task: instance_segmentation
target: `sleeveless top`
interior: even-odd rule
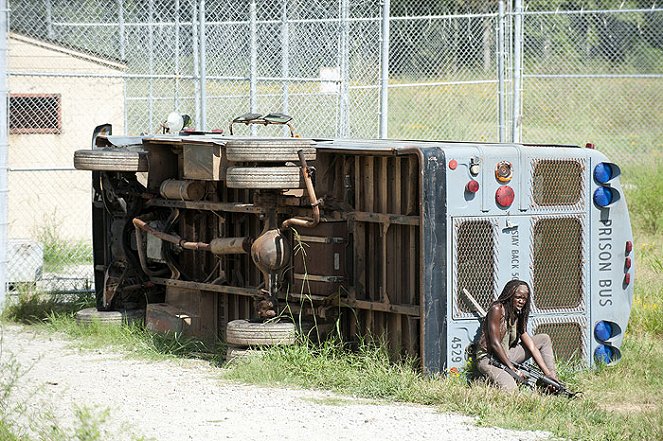
[[[507,325],[505,316],[503,315],[500,321],[500,330],[499,339],[504,350],[506,352],[517,344],[519,337],[517,330],[517,320]],[[476,359],[479,360],[487,356],[488,354],[487,334],[486,330],[487,322],[484,318],[482,325],[482,331],[477,350]]]

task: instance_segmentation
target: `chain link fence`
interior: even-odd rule
[[[522,139],[527,142],[554,142],[574,144],[591,142],[620,162],[642,161],[651,155],[661,157],[663,150],[663,49],[663,9],[644,9],[576,11],[527,11],[524,16],[522,104]]]
[[[88,147],[94,125],[112,122],[114,134],[156,133],[170,111],[190,114],[197,129],[227,129],[230,119],[245,112],[292,114],[297,132],[308,137],[377,137],[461,140],[583,144],[591,141],[617,161],[635,162],[663,152],[663,10],[653,2],[578,2],[585,9],[564,10],[560,2],[542,0],[527,2],[414,2],[375,0],[257,0],[242,2],[227,0],[119,0],[104,2],[89,0],[10,0],[9,69],[10,104],[8,281],[12,284],[33,282],[46,291],[91,290],[91,218],[89,173],[72,170],[73,151]]]

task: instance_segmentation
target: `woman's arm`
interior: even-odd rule
[[[540,368],[545,375],[552,378],[556,380],[557,379],[554,374],[550,371],[543,360],[541,353],[535,345],[531,337],[526,331],[520,337],[522,342],[524,346],[532,355],[532,357],[536,363]]]

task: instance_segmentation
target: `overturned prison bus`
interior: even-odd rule
[[[234,119],[228,134],[173,130],[169,133],[141,136],[112,136],[110,127],[99,126],[91,149],[75,151],[75,168],[92,171],[93,246],[97,309],[102,312],[144,310],[147,327],[158,331],[174,331],[212,342],[219,339],[246,346],[269,344],[275,335],[285,337],[290,328],[339,329],[347,342],[366,336],[381,338],[393,354],[417,357],[424,371],[434,373],[465,366],[480,329],[480,310],[487,309],[506,282],[515,277],[526,281],[533,287],[530,332],[550,334],[557,358],[588,365],[617,362],[633,299],[633,244],[628,212],[620,182],[620,168],[595,149],[572,146],[400,140],[336,140],[232,135],[233,124],[287,124],[294,135],[290,117],[278,114],[264,116],[253,114]]]

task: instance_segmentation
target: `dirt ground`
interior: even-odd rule
[[[160,440],[264,440],[269,438],[281,440],[432,440],[471,440],[475,441],[516,440],[530,441],[550,438],[548,434],[541,432],[518,432],[501,429],[476,427],[473,418],[437,412],[433,407],[378,403],[326,392],[262,387],[234,383],[222,379],[222,370],[199,360],[156,361],[136,360],[121,353],[104,350],[79,350],[65,337],[5,323],[2,328],[2,362],[15,358],[22,367],[18,390],[12,399],[26,403],[25,424],[37,416],[51,411],[60,426],[75,425],[74,409],[78,406],[93,409],[93,414],[108,414],[102,439],[127,440],[140,438]]]

